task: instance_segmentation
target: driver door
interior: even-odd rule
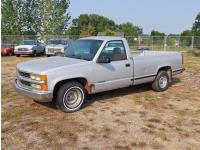
[[[129,86],[131,85],[131,81],[133,78],[133,64],[132,60],[128,60],[127,57],[126,51],[123,42],[124,41],[118,40],[114,41],[111,41],[107,42],[100,55],[99,56],[98,60],[100,60],[104,57],[109,58],[110,62],[104,63],[98,61],[94,64],[94,68],[95,92],[100,92]]]

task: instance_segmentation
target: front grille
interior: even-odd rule
[[[28,48],[18,48],[18,51],[28,51]]]
[[[57,52],[61,52],[61,49],[55,48],[48,48],[48,52],[53,53]]]
[[[20,82],[21,84],[26,86],[30,86],[30,82],[24,81],[25,80],[20,80]]]
[[[20,76],[28,78],[30,78],[30,74],[25,72],[19,71],[18,71]]]

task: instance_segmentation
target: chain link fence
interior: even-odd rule
[[[200,36],[125,36],[125,37],[127,40],[131,49],[134,50],[138,49],[139,48],[148,48],[152,50],[156,50],[175,51],[189,51],[195,49],[200,51]],[[46,44],[49,39],[60,39],[67,38],[75,40],[81,37],[85,37],[87,36],[71,35],[47,35],[43,36],[27,35],[2,35],[2,40],[1,38],[2,45],[19,45],[22,40],[27,39],[37,39],[40,41],[41,41]]]

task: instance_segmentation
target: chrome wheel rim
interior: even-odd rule
[[[166,76],[164,76],[159,79],[159,84],[162,89],[166,87],[168,82],[168,80]]]
[[[65,107],[68,108],[72,109],[76,108],[81,105],[84,98],[84,95],[82,89],[78,87],[72,87],[66,91],[63,98],[63,102]]]

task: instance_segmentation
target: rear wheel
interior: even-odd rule
[[[80,83],[73,81],[66,83],[59,88],[56,99],[56,103],[59,108],[60,109],[65,112],[73,112],[78,111],[81,107],[84,101],[86,96],[84,87]]]
[[[20,55],[18,54],[16,54],[16,57],[20,57]]]
[[[32,56],[35,57],[37,56],[36,50],[34,50]]]
[[[153,90],[160,92],[163,91],[167,90],[169,86],[169,77],[167,72],[165,71],[159,71],[157,75],[155,80],[154,81],[152,85]]]

